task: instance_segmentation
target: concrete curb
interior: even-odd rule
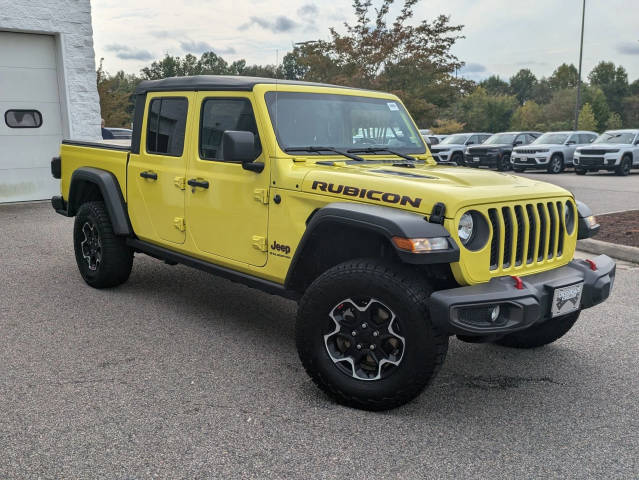
[[[577,249],[585,252],[597,254],[604,254],[617,259],[639,264],[639,248],[595,240],[593,239],[584,239],[577,242]]]

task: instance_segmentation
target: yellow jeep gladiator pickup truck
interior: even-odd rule
[[[401,100],[391,94],[326,85],[246,77],[200,76],[141,82],[135,92],[134,132],[130,148],[64,140],[60,156],[52,159],[52,174],[61,180],[61,195],[51,199],[56,212],[75,217],[74,243],[76,262],[83,279],[94,288],[114,287],[128,280],[135,253],[144,253],[168,263],[189,265],[271,293],[299,300],[295,340],[303,366],[318,386],[340,402],[363,409],[380,410],[398,406],[417,396],[435,375],[444,360],[451,334],[470,342],[493,342],[510,347],[531,348],[553,342],[568,332],[583,310],[608,299],[615,275],[615,263],[605,255],[588,260],[573,260],[577,239],[592,236],[599,228],[589,209],[561,187],[512,175],[435,163]]]

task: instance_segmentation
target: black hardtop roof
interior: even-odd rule
[[[143,94],[147,92],[176,91],[224,91],[228,90],[235,91],[251,91],[255,85],[260,84],[303,85],[306,86],[317,86],[339,88],[353,88],[336,85],[279,79],[257,77],[241,76],[202,75],[198,76],[194,76],[172,77],[159,80],[146,80],[139,83],[135,90],[135,94]]]

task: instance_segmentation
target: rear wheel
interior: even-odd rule
[[[330,269],[313,282],[300,301],[296,325],[296,343],[300,358],[308,374],[321,389],[340,403],[353,407],[369,410],[383,410],[393,408],[408,402],[418,395],[436,374],[445,359],[449,336],[436,330],[430,321],[427,303],[431,290],[428,284],[406,267],[388,264],[375,260],[362,259],[346,262]]]
[[[573,326],[579,317],[580,311],[559,317],[553,318],[541,324],[533,326],[523,330],[506,335],[494,343],[508,347],[525,349],[541,347],[557,340],[566,334]]]
[[[615,174],[621,176],[625,176],[629,175],[632,165],[632,161],[629,155],[624,155],[624,156],[621,160],[620,165],[615,168]]]
[[[564,169],[564,161],[563,157],[559,154],[553,154],[548,165],[547,169],[548,173],[556,174],[561,173]]]
[[[587,171],[587,170],[579,168],[575,168],[575,173],[578,175],[586,175]]]
[[[84,203],[80,208],[75,218],[74,229],[74,246],[76,261],[79,270],[86,283],[95,288],[106,288],[120,285],[128,279],[132,268],[133,256],[133,250],[126,245],[124,238],[115,235],[109,218],[103,202],[99,201]]]

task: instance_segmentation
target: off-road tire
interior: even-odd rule
[[[359,259],[340,264],[330,269],[314,281],[306,291],[300,302],[296,322],[296,342],[299,355],[305,369],[317,386],[339,403],[356,408],[375,411],[391,409],[407,403],[419,395],[438,372],[446,356],[448,345],[448,336],[434,327],[430,320],[427,304],[432,288],[412,270],[404,266],[387,263],[374,259]],[[378,300],[391,309],[396,316],[395,323],[405,340],[402,360],[388,375],[377,380],[360,380],[340,370],[328,354],[324,336],[330,312],[345,299],[372,298]]]
[[[498,171],[507,171],[511,168],[510,159],[510,155],[504,155],[499,159],[498,159],[496,167]]]
[[[547,172],[553,174],[558,174],[564,172],[564,161],[563,157],[559,154],[556,153],[551,156],[549,163],[547,167]]]
[[[587,170],[579,168],[575,168],[575,173],[578,175],[586,175],[587,171]]]
[[[455,153],[451,156],[450,161],[455,163],[456,165],[461,166],[465,166],[465,162],[464,159],[463,154],[462,154],[458,152],[456,153]]]
[[[100,289],[112,287],[125,283],[131,272],[134,254],[132,249],[127,246],[123,237],[119,237],[114,234],[111,222],[103,202],[99,200],[82,204],[75,218],[74,229],[74,246],[76,261],[81,275],[85,282],[92,287]],[[100,261],[95,265],[96,269],[91,269],[88,261],[83,252],[82,242],[87,239],[83,229],[88,225],[87,229],[93,229],[97,232],[100,254]]]
[[[507,335],[494,342],[500,345],[508,347],[524,349],[537,348],[551,343],[557,340],[566,334],[573,326],[579,317],[581,311],[577,311],[563,316],[550,319],[538,325],[534,325],[524,330],[518,331]]]
[[[615,174],[619,176],[625,176],[629,175],[632,167],[632,161],[629,155],[625,154],[622,158],[619,166],[615,167]]]

